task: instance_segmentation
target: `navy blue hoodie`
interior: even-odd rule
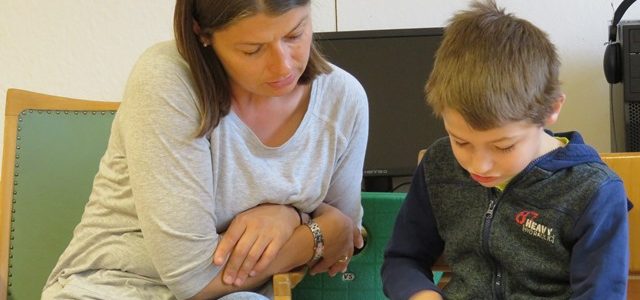
[[[420,290],[436,290],[447,299],[528,299],[540,297],[547,299],[625,299],[629,260],[627,200],[622,182],[601,160],[597,152],[585,143],[577,132],[556,135],[568,138],[570,143],[536,159],[514,178],[502,192],[494,188],[485,188],[471,179],[468,174],[456,161],[448,138],[443,138],[431,146],[415,172],[410,190],[397,218],[393,234],[386,250],[382,271],[382,277],[385,294],[392,299],[407,299]],[[431,266],[442,253],[452,270],[452,279],[442,291],[433,284]]]

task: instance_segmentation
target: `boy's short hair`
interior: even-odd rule
[[[506,13],[491,0],[485,2],[473,1],[470,10],[462,11],[453,16],[444,32],[444,37],[436,55],[434,67],[425,87],[428,103],[438,117],[446,107],[459,112],[468,124],[477,130],[486,130],[498,127],[508,122],[527,120],[535,124],[544,125],[545,119],[552,113],[553,104],[561,95],[560,84],[558,76],[560,64],[555,47],[548,38],[547,34],[529,22]]]

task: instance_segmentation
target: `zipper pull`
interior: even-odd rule
[[[489,204],[488,210],[485,213],[485,218],[487,219],[491,219],[493,215],[494,210],[496,202],[495,200],[491,200]]]

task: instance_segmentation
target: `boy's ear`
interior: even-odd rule
[[[545,121],[545,126],[548,126],[553,124],[558,120],[560,112],[565,101],[566,97],[564,93],[561,94],[561,95],[557,97],[555,102],[552,105],[552,111]]]

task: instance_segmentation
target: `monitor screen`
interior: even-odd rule
[[[434,116],[425,101],[424,86],[433,65],[434,56],[442,38],[443,28],[421,28],[417,29],[403,29],[316,33],[315,38],[317,46],[330,62],[346,70],[358,79],[366,91],[369,103],[370,121],[369,136],[364,168],[365,182],[368,177],[389,177],[410,176],[416,168],[418,151],[425,148],[437,139],[446,135],[442,121]]]

